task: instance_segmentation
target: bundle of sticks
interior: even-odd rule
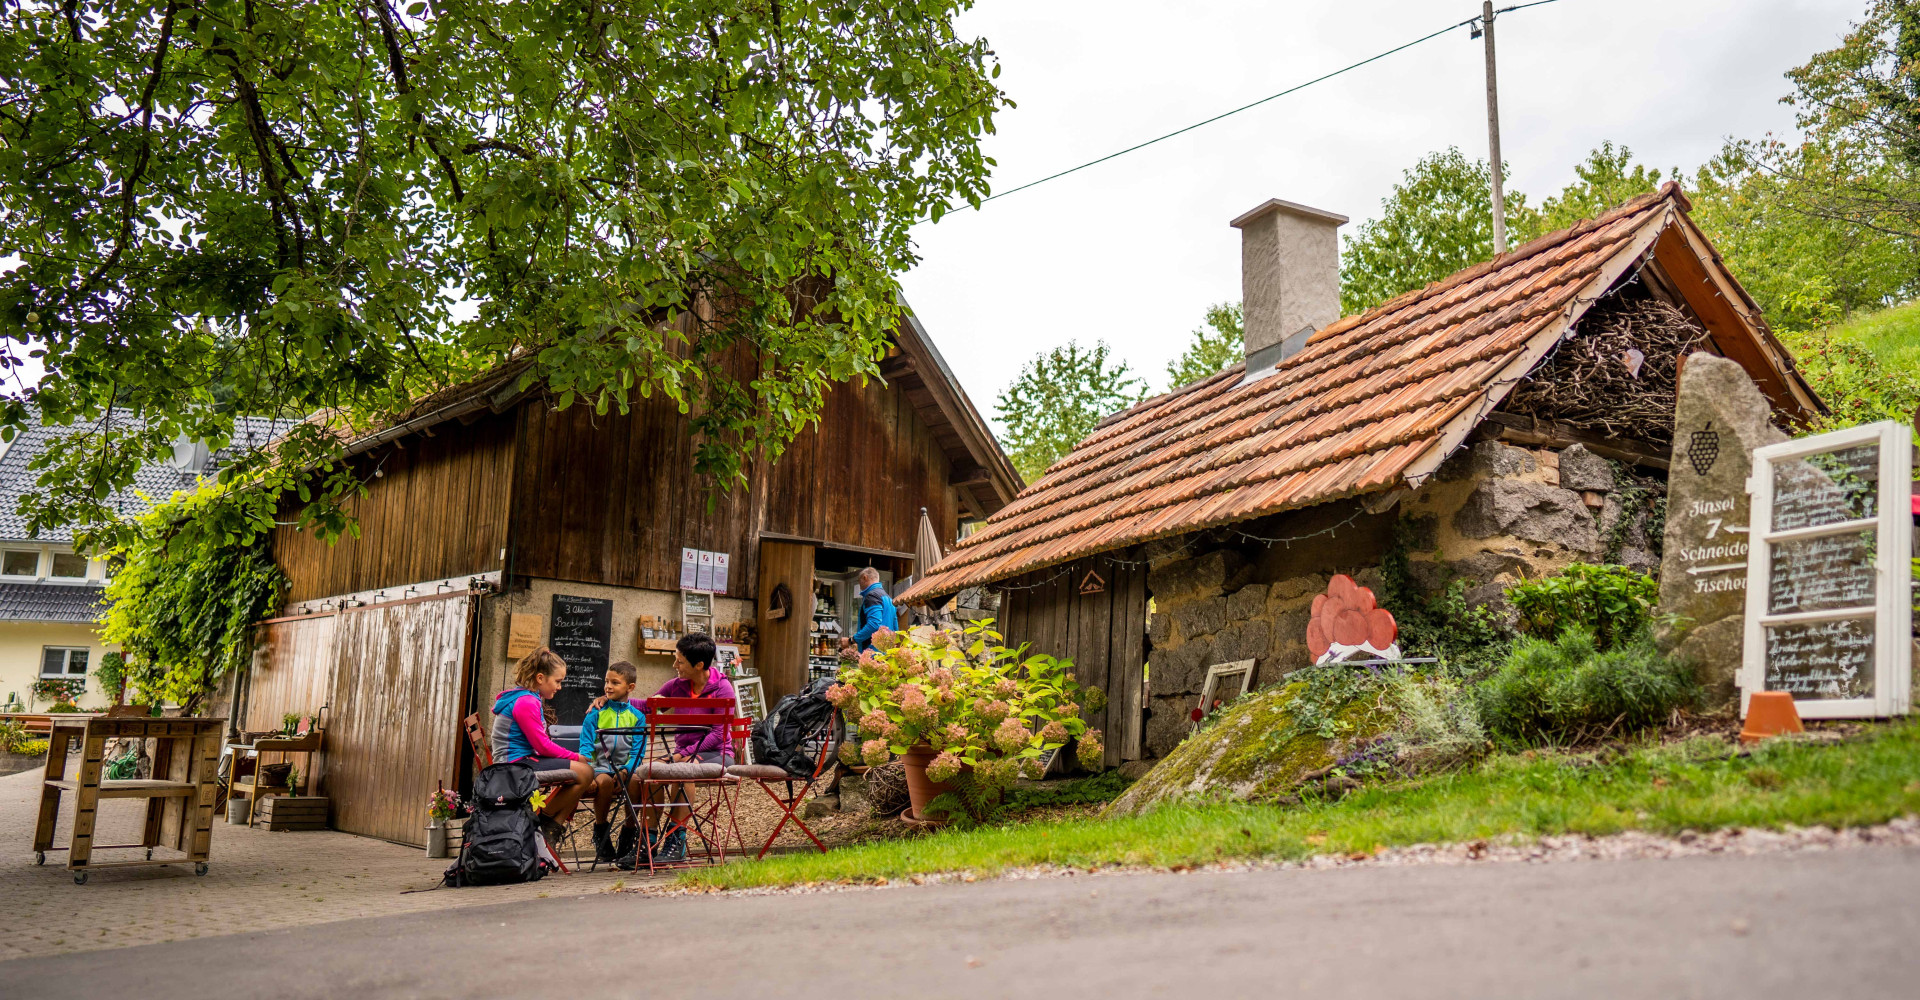
[[[1671,444],[1677,383],[1676,370],[1680,356],[1698,348],[1708,333],[1677,308],[1650,297],[1627,298],[1617,294],[1595,304],[1541,366],[1515,387],[1501,408],[1506,412],[1551,420],[1581,430],[1661,444]]]

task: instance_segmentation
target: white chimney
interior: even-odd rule
[[[1338,227],[1348,221],[1346,216],[1272,198],[1230,222],[1243,233],[1243,299],[1246,369],[1241,385],[1264,377],[1286,358],[1302,349],[1313,332],[1340,319]]]

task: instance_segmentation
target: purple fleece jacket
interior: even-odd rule
[[[704,735],[697,730],[678,733],[674,738],[676,753],[683,756],[694,754],[719,751],[729,758],[733,757],[733,749],[727,738],[726,726],[712,726]],[[738,698],[729,680],[719,673],[710,670],[708,685],[697,695],[693,694],[690,683],[677,676],[665,684],[655,693],[655,697],[674,698],[700,697],[705,698]],[[659,720],[664,723],[671,721],[671,714],[661,716]]]

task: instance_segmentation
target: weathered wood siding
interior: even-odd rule
[[[433,436],[407,437],[404,448],[384,447],[358,459],[357,471],[367,478],[368,495],[351,501],[348,508],[358,520],[358,536],[348,533],[331,545],[291,526],[277,527],[272,541],[275,558],[290,579],[288,605],[332,596],[501,569],[500,550],[505,547],[517,417],[512,413],[486,417],[466,427],[452,421],[433,428]],[[292,501],[281,510],[281,520],[292,520],[299,506]]]
[[[627,415],[596,415],[585,405],[558,412],[537,401],[522,405],[517,451],[510,571],[515,575],[665,590],[677,590],[680,549],[690,547],[730,553],[729,596],[756,599],[761,530],[857,547],[912,552],[922,506],[945,538],[957,525],[958,509],[947,456],[903,393],[876,381],[836,386],[827,396],[820,424],[803,432],[776,463],[755,462],[748,487],[722,490],[710,509],[708,484],[692,476],[692,443],[686,419],[665,399],[644,401]]]
[[[1008,582],[1013,587],[1002,596],[1002,618],[996,625],[1010,643],[1029,642],[1033,652],[1073,659],[1075,675],[1083,685],[1099,686],[1108,696],[1107,706],[1099,712],[1083,712],[1083,718],[1105,735],[1106,761],[1110,765],[1143,757],[1142,701],[1144,694],[1146,600],[1146,567],[1115,565],[1102,557],[1079,560],[1067,568],[1051,567]],[[1081,593],[1089,572],[1099,574],[1099,591]]]
[[[312,712],[326,705],[321,793],[330,797],[334,829],[406,844],[425,845],[426,799],[440,782],[458,789],[461,757],[462,688],[469,647],[472,595],[384,605],[266,625],[264,663],[258,666],[248,713],[249,728],[278,728],[282,712]]]

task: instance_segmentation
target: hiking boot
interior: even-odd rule
[[[621,836],[621,850],[613,865],[618,869],[628,871],[634,870],[639,864],[645,863],[646,859],[640,852],[640,838],[633,827],[630,825],[623,828]],[[657,854],[659,847],[657,831],[649,829],[645,833],[644,842],[646,847],[656,852],[655,861],[659,860]]]
[[[615,852],[615,857],[626,857],[634,854],[637,837],[637,827],[631,823],[622,826],[618,841],[618,846]]]
[[[549,844],[557,851],[559,843],[563,840],[566,829],[564,825],[552,817],[542,814],[537,814],[537,820],[538,828]]]
[[[596,823],[593,828],[592,837],[595,850],[595,863],[614,861],[618,855],[612,840],[610,823]]]
[[[667,835],[655,850],[654,859],[656,863],[672,863],[684,861],[687,857],[686,832],[684,828],[680,828]]]

